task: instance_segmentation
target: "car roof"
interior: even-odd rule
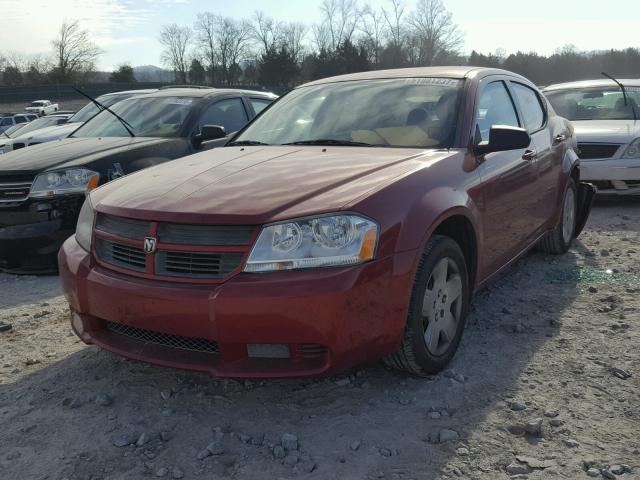
[[[259,95],[275,99],[278,96],[270,92],[236,89],[205,88],[174,87],[167,87],[145,96],[156,97],[193,97],[200,98],[232,94]]]
[[[507,75],[522,78],[521,76],[512,72],[500,69],[468,66],[443,66],[441,67],[424,67],[382,70],[369,71],[331,77],[318,80],[303,85],[300,87],[329,83],[363,80],[389,79],[404,78],[443,78],[462,79],[480,76],[482,77],[490,75]]]
[[[40,100],[33,100],[32,103],[39,102],[46,102],[50,100],[42,99],[38,99]]]
[[[129,94],[127,95],[143,94],[152,93],[158,91],[158,89],[138,89],[134,90],[130,90],[120,91],[110,92],[103,94],[99,95],[100,97],[116,95]]]
[[[599,87],[618,87],[611,79],[593,79],[591,80],[586,80],[562,83],[550,85],[544,88],[543,91],[559,90],[566,89],[596,88]],[[632,87],[640,87],[640,79],[616,79],[625,86]]]

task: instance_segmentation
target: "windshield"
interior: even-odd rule
[[[29,123],[23,124],[21,126],[18,130],[20,135],[23,135],[30,132],[58,124],[60,118],[54,117],[44,117],[34,120]],[[7,131],[10,135],[12,133]],[[12,129],[11,130],[16,131]]]
[[[22,124],[17,124],[5,130],[3,136],[7,135],[8,136],[13,136],[11,135],[18,132],[18,131],[22,132],[22,130],[31,124],[25,123]]]
[[[288,94],[257,118],[234,142],[258,142],[267,144],[313,143],[332,142],[365,146],[432,148],[444,148],[452,146],[457,116],[457,106],[463,81],[443,78],[408,78],[388,80],[371,80],[324,84],[299,88]]]
[[[624,97],[619,87],[614,85],[610,87],[587,88],[581,89],[570,89],[544,92],[557,114],[573,121],[580,120],[633,120],[635,116],[631,107],[635,108],[636,114],[640,116],[638,105],[640,101],[640,87],[626,87],[627,99],[627,105],[625,105]]]
[[[36,102],[32,102],[31,105],[33,107],[38,107],[43,106],[45,102],[39,101],[34,101]]]
[[[69,123],[84,123],[101,111],[93,102],[90,102],[77,112],[69,119]],[[104,106],[109,107],[119,101],[133,95],[104,95],[96,98],[96,100]]]
[[[196,99],[185,97],[144,97],[126,99],[110,108],[130,125],[135,136],[154,137],[173,137],[178,135]],[[88,121],[73,133],[72,137],[126,137],[131,136],[123,125],[110,111],[102,111]]]

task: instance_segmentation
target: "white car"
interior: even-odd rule
[[[41,116],[52,114],[58,111],[58,104],[54,104],[49,100],[36,100],[31,103],[31,105],[25,108],[25,112],[34,113]]]
[[[546,87],[543,92],[557,113],[562,116],[571,120],[575,129],[581,161],[580,178],[594,184],[600,193],[621,195],[640,194],[640,107],[640,79],[617,79],[624,87],[625,93],[614,80],[603,79],[557,84]]]
[[[100,112],[101,109],[92,102],[90,102],[68,119],[66,123],[62,125],[52,126],[29,132],[23,135],[20,134],[11,140],[6,142],[1,153],[7,153],[13,150],[17,150],[28,146],[35,145],[65,138],[71,134],[84,123]],[[108,108],[119,101],[132,96],[142,94],[155,92],[158,89],[142,89],[109,93],[99,96],[96,100],[100,103]]]

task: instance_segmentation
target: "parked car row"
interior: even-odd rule
[[[546,96],[525,78],[503,70],[466,67],[436,67],[369,72],[320,80],[299,87],[275,102],[274,95],[251,91],[175,88],[131,96],[100,112],[63,139],[11,152],[0,159],[0,242],[6,267],[20,268],[37,254],[58,254],[59,269],[71,311],[71,327],[83,341],[138,360],[237,378],[321,376],[382,357],[390,365],[420,376],[440,371],[453,358],[461,337],[471,296],[533,247],[552,254],[565,253],[585,225],[596,190],[585,178],[598,182],[600,154],[594,144],[617,144],[613,167],[633,171],[634,133],[615,141],[576,136],[584,121],[635,122],[636,112],[632,86],[617,83],[547,87]]]
[[[30,122],[38,118],[38,116],[34,114],[15,114],[10,114],[0,115],[0,133],[2,133],[14,126]]]

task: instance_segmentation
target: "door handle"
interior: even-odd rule
[[[537,151],[535,150],[527,149],[522,156],[523,159],[529,161],[535,160],[537,157]]]
[[[565,141],[566,139],[566,135],[562,134],[558,134],[554,139],[553,144],[556,145]]]

